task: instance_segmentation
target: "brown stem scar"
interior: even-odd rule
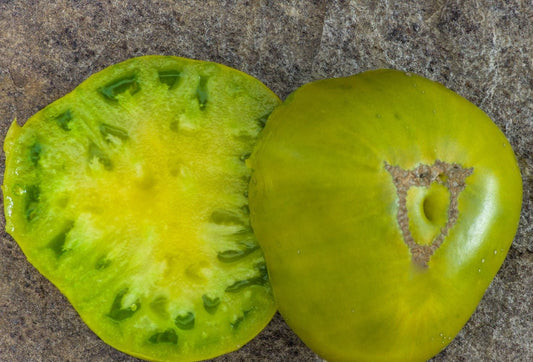
[[[413,263],[422,267],[427,268],[429,260],[434,253],[442,244],[449,231],[456,224],[458,217],[458,199],[459,195],[466,185],[465,179],[473,173],[473,168],[464,168],[460,165],[455,163],[449,163],[438,160],[432,165],[428,165],[422,164],[411,170],[406,170],[398,166],[391,165],[385,161],[385,168],[390,174],[397,191],[398,199],[398,205],[397,220],[403,235],[404,242],[408,247],[411,253]],[[415,241],[409,228],[409,220],[407,206],[407,196],[408,190],[412,187],[429,187],[434,181],[448,188],[450,195],[450,201],[448,209],[448,218],[445,225],[429,245],[420,245]]]

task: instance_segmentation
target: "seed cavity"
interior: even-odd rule
[[[185,276],[189,278],[192,282],[197,283],[203,283],[207,281],[210,277],[212,272],[210,268],[210,263],[204,260],[198,260],[200,261],[191,262],[185,269]]]
[[[205,310],[210,314],[214,314],[217,310],[221,302],[219,297],[212,298],[205,294],[202,297],[203,305]]]
[[[72,119],[72,115],[70,110],[66,111],[55,118],[55,121],[59,127],[66,131],[70,131],[69,123],[70,123]]]
[[[128,140],[129,138],[128,132],[122,128],[108,124],[104,123],[100,124],[99,129],[101,134],[108,143],[112,141],[112,137],[114,137],[124,141]]]
[[[176,70],[168,70],[166,71],[162,71],[158,72],[159,77],[159,81],[167,85],[169,89],[173,88],[179,81],[181,78],[181,72],[180,72]]]
[[[40,200],[40,187],[37,185],[31,185],[26,188],[25,193],[25,213],[26,219],[29,223],[34,219],[37,214],[37,210]]]
[[[162,332],[158,332],[149,337],[148,341],[155,344],[164,343],[173,344],[177,344],[178,340],[178,337],[174,329],[168,329]]]
[[[248,145],[254,142],[255,138],[253,135],[243,132],[233,136],[238,141],[244,143]]]
[[[259,262],[261,263],[257,263],[255,266],[258,271],[260,276],[265,283],[268,282],[268,273],[267,269],[266,264],[265,262]]]
[[[253,252],[259,248],[257,244],[248,243],[250,244],[243,244],[243,248],[234,250],[227,250],[218,252],[217,257],[219,261],[226,263],[231,263],[239,260],[245,257]]]
[[[217,209],[211,214],[210,221],[216,224],[227,225],[239,225],[243,224],[243,220],[241,219],[240,215],[230,210],[222,209]]]
[[[243,280],[239,280],[235,282],[226,288],[225,291],[231,293],[235,293],[240,291],[245,288],[253,285],[257,285],[262,283],[262,280],[258,277],[254,277],[256,278],[252,278]]]
[[[34,166],[37,166],[39,162],[41,155],[42,150],[42,146],[40,143],[36,142],[30,147],[30,159]]]
[[[117,101],[117,96],[127,91],[132,95],[138,92],[140,88],[135,75],[120,78],[114,81],[107,84],[106,86],[99,88],[99,92],[107,99],[113,101]]]
[[[266,123],[271,113],[271,112],[260,117],[256,120],[258,124],[261,128],[264,128],[266,125]]]
[[[105,169],[109,171],[113,169],[113,165],[109,156],[98,147],[94,142],[90,142],[89,147],[89,161],[91,161],[95,158],[101,163],[104,168]]]
[[[125,289],[120,290],[116,296],[113,302],[108,316],[112,319],[116,321],[122,321],[131,317],[141,308],[141,303],[137,298],[136,302],[125,308],[122,307],[122,301],[124,297],[128,292],[128,288],[123,288]]]
[[[262,262],[255,265],[256,268],[258,269],[259,273],[257,276],[247,279],[241,280],[236,281],[225,289],[226,292],[231,293],[235,293],[240,291],[250,286],[257,285],[266,285],[268,282],[268,274],[265,263]]]
[[[230,325],[232,329],[237,329],[240,325],[244,319],[244,316],[240,316],[236,318],[231,322],[230,321]]]
[[[229,239],[233,241],[238,241],[242,243],[245,245],[251,244],[256,245],[254,236],[253,231],[250,226],[245,226],[245,227],[234,232],[228,235]]]
[[[156,314],[165,319],[169,317],[169,314],[167,310],[168,304],[168,298],[164,296],[159,296],[157,297],[151,301],[149,305],[150,309]]]
[[[74,226],[74,222],[73,221],[69,221],[61,231],[54,237],[52,239],[48,245],[48,246],[55,254],[58,259],[66,250],[65,245],[68,234],[73,227]]]
[[[175,325],[179,328],[183,330],[190,330],[194,328],[195,322],[195,316],[193,312],[188,312],[184,314],[178,314],[178,315],[175,319]]]
[[[200,76],[199,84],[198,85],[196,91],[196,96],[198,100],[200,110],[204,110],[208,101],[208,92],[207,85],[208,77],[202,76]]]
[[[169,126],[170,130],[174,132],[178,132],[179,130],[179,120],[174,120],[170,122]]]
[[[101,256],[97,261],[95,265],[95,269],[100,270],[107,269],[105,268],[109,267],[112,262],[111,259],[108,259],[107,256]]]

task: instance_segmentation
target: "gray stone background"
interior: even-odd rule
[[[417,73],[442,83],[465,97],[484,110],[508,137],[517,155],[523,176],[524,196],[520,227],[508,257],[475,313],[457,337],[434,361],[533,361],[533,74],[532,70],[533,2],[524,0],[313,1],[33,1],[0,0],[0,131],[3,140],[9,124],[16,116],[21,124],[38,110],[67,93],[92,73],[130,57],[148,54],[167,54],[220,62],[254,75],[283,98],[304,83],[321,78],[348,75],[375,68],[390,67]],[[2,227],[0,246],[0,361],[136,361],[103,343],[86,327],[63,296],[27,262],[17,245]],[[318,359],[288,328],[278,314],[262,333],[239,351],[221,357],[216,361],[306,361]],[[4,159],[2,154],[1,171],[3,175]]]

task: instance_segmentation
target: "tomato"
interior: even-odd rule
[[[521,177],[511,146],[496,125],[477,107],[441,85],[418,76],[393,70],[376,70],[345,78],[321,80],[302,86],[272,113],[249,161],[253,172],[250,187],[250,202],[252,226],[264,252],[275,297],[282,316],[307,345],[325,359],[335,361],[413,361],[429,359],[450,342],[470,317],[502,263],[516,232],[522,201]]]
[[[207,359],[236,349],[251,339],[269,322],[276,310],[262,253],[250,227],[247,191],[250,174],[245,162],[268,115],[280,101],[273,93],[257,80],[236,70],[217,64],[174,57],[148,56],[132,59],[110,67],[92,76],[69,94],[38,112],[21,127],[13,123],[5,140],[6,168],[3,187],[7,230],[15,239],[31,263],[63,292],[89,327],[107,343],[129,354],[150,360],[182,360]]]

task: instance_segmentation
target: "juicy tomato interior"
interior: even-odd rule
[[[14,122],[5,140],[6,170],[3,184],[7,229],[19,244],[30,262],[65,294],[90,328],[105,341],[116,348],[133,355],[152,360],[189,360],[210,358],[238,348],[257,334],[273,316],[275,307],[263,256],[250,226],[247,191],[250,174],[245,162],[267,117],[279,102],[278,98],[259,81],[236,70],[217,64],[174,57],[148,56],[133,59],[110,67],[92,76],[69,94],[37,113],[22,128]]]

